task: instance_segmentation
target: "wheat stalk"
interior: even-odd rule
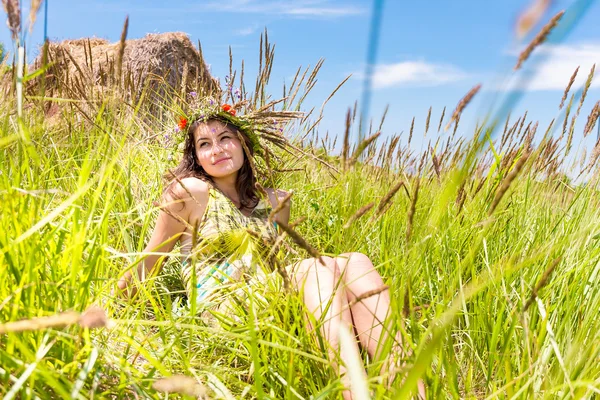
[[[494,211],[504,195],[509,188],[511,184],[518,175],[522,169],[530,154],[531,153],[524,153],[517,161],[515,165],[511,171],[504,180],[501,185],[497,192],[489,209],[488,215],[491,215]]]
[[[563,94],[559,108],[559,109],[563,109],[564,103],[573,84],[575,80],[579,70],[580,66],[578,66],[573,73],[569,81],[568,85],[567,85]]]
[[[413,117],[411,124],[409,135],[408,142],[408,146],[410,147],[411,142],[413,134],[414,127],[415,117]]]
[[[390,191],[383,196],[379,203],[374,216],[373,218],[375,219],[380,215],[382,214],[386,206],[391,200],[396,193],[397,193],[400,188],[404,186],[404,181],[400,181],[390,189]]]
[[[118,55],[116,69],[116,78],[118,82],[119,87],[121,83],[121,78],[123,58],[126,44],[126,39],[128,31],[128,27],[129,17],[127,16],[124,23],[123,28],[120,39]]]
[[[349,109],[347,113],[346,120],[345,130],[344,135],[342,153],[342,170],[345,171],[347,167],[347,163],[349,152],[349,138],[351,123],[351,110]]]
[[[522,65],[529,57],[535,48],[544,42],[549,34],[556,25],[563,15],[565,11],[561,11],[555,15],[541,30],[534,38],[525,49],[521,52],[519,57],[517,63],[514,68],[515,71],[519,69]]]
[[[533,302],[538,295],[538,293],[548,282],[551,275],[562,259],[562,257],[557,257],[551,264],[544,272],[542,276],[534,288],[529,298],[523,307],[523,311],[526,311]]]
[[[278,225],[296,244],[307,251],[313,258],[317,258],[324,266],[325,263],[319,252],[313,247],[296,231],[285,223],[283,222],[279,222]]]
[[[452,123],[452,122],[457,121],[461,114],[464,109],[481,88],[481,84],[478,84],[471,89],[459,102],[455,110],[454,111],[450,120],[444,129],[447,131]]]
[[[414,193],[412,197],[411,203],[407,217],[407,221],[406,240],[408,242],[412,234],[412,229],[414,217],[416,210],[416,204],[418,199],[418,195],[420,184],[420,179],[417,177]]]
[[[12,39],[18,42],[21,25],[21,12],[19,2],[19,0],[2,0],[3,7],[8,17],[7,23],[8,27],[11,32]]]
[[[428,131],[429,127],[432,110],[432,107],[430,106],[426,120],[425,129],[424,137],[425,137]]]
[[[95,306],[91,306],[83,313],[72,311],[62,313],[55,315],[45,317],[41,317],[0,324],[0,334],[12,332],[20,332],[38,330],[52,328],[63,328],[74,324],[78,324],[84,328],[98,328],[110,325],[105,311],[99,307]]]
[[[600,116],[600,101],[598,101],[593,108],[588,118],[584,131],[584,137],[585,137],[591,132]]]
[[[360,208],[356,213],[351,216],[345,224],[344,223],[343,229],[348,229],[355,221],[359,219],[373,207],[375,203],[370,203]]]
[[[439,132],[441,129],[441,128],[443,121],[445,115],[446,107],[444,107],[440,118],[438,127],[437,131]]]
[[[359,143],[354,152],[351,158],[349,159],[348,164],[348,168],[352,167],[358,160],[360,156],[368,146],[372,143],[380,136],[381,132],[378,132],[368,137]]]
[[[594,64],[591,69],[588,75],[582,94],[580,101],[575,117],[576,118],[578,117],[583,104],[586,98],[587,93],[591,84],[594,75],[595,69],[595,64]]]

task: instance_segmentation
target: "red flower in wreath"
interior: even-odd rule
[[[233,116],[237,115],[236,114],[236,111],[232,106],[228,104],[225,104],[221,107],[223,111],[227,112]]]
[[[188,121],[185,117],[180,117],[178,123],[178,127],[181,129],[179,130],[183,130],[187,127]]]

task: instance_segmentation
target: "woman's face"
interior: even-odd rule
[[[243,165],[244,161],[244,154],[242,145],[235,129],[226,125],[220,121],[211,120],[200,124],[194,133],[195,148],[197,160],[208,175],[215,178],[220,178],[232,175],[237,173]]]

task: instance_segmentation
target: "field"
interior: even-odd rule
[[[574,93],[551,126],[543,128],[523,114],[468,129],[460,125],[461,103],[453,116],[451,104],[443,117],[428,117],[426,132],[407,127],[408,137],[372,136],[357,144],[348,139],[357,129],[358,118],[349,110],[346,140],[323,137],[307,123],[290,128],[290,139],[306,153],[296,158],[282,152],[280,165],[292,171],[277,173],[271,184],[294,191],[291,221],[306,217],[295,228],[310,245],[326,256],[355,250],[370,255],[389,286],[393,301],[392,327],[401,331],[404,345],[411,350],[390,389],[379,372],[382,360],[367,360],[369,379],[364,383],[374,399],[410,399],[419,379],[424,379],[429,398],[594,398],[600,394],[600,262],[600,226],[597,158],[600,148],[586,154],[574,154],[573,134],[589,128],[595,117],[579,115],[578,107],[586,93]],[[64,398],[271,398],[276,399],[337,398],[342,388],[330,366],[317,334],[308,332],[300,299],[294,292],[255,293],[236,309],[235,318],[207,320],[189,315],[179,278],[177,257],[171,257],[161,273],[146,282],[140,295],[129,302],[114,296],[112,291],[120,275],[139,261],[152,228],[163,183],[162,175],[176,164],[162,138],[186,94],[177,92],[163,98],[161,118],[148,118],[144,99],[132,103],[116,101],[129,95],[116,83],[101,101],[54,99],[60,107],[59,117],[46,118],[44,104],[36,95],[26,98],[22,117],[16,116],[18,94],[11,89],[0,105],[0,391],[5,399]],[[412,135],[425,135],[431,145],[420,155],[410,148]],[[290,262],[308,255],[288,237]],[[165,383],[174,385],[169,391],[184,394],[163,394]],[[168,376],[179,376],[179,381],[159,381]],[[356,212],[371,204],[363,216]]]

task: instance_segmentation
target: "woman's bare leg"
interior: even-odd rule
[[[352,318],[346,297],[340,279],[340,272],[334,260],[329,257],[323,257],[325,265],[321,264],[317,259],[307,259],[293,266],[293,282],[303,295],[303,298],[309,312],[313,314],[316,320],[321,323],[321,332],[329,344],[329,356],[332,363],[340,375],[343,383],[347,389],[342,393],[345,400],[352,399],[350,389],[350,380],[344,364],[348,363],[348,354],[340,353],[339,340],[339,332],[341,328],[352,329]],[[342,365],[338,365],[338,353],[342,361]],[[357,353],[359,343],[355,342]],[[365,377],[367,373],[363,370]]]
[[[373,358],[379,357],[383,348],[383,344],[388,338],[392,323],[387,328],[383,325],[389,317],[390,309],[390,297],[389,290],[384,290],[377,294],[365,298],[350,307],[353,321],[361,343],[367,350],[368,354]],[[360,298],[367,292],[376,291],[384,286],[383,279],[370,260],[366,255],[359,253],[345,253],[335,258],[337,266],[341,272],[346,291],[348,302],[352,303],[355,299]],[[402,344],[402,339],[400,332],[396,332],[392,355],[404,359],[406,354]],[[424,400],[425,396],[424,384],[420,380],[418,390],[420,395]],[[384,371],[393,375],[395,371],[389,371],[390,365],[388,361],[384,365]]]

